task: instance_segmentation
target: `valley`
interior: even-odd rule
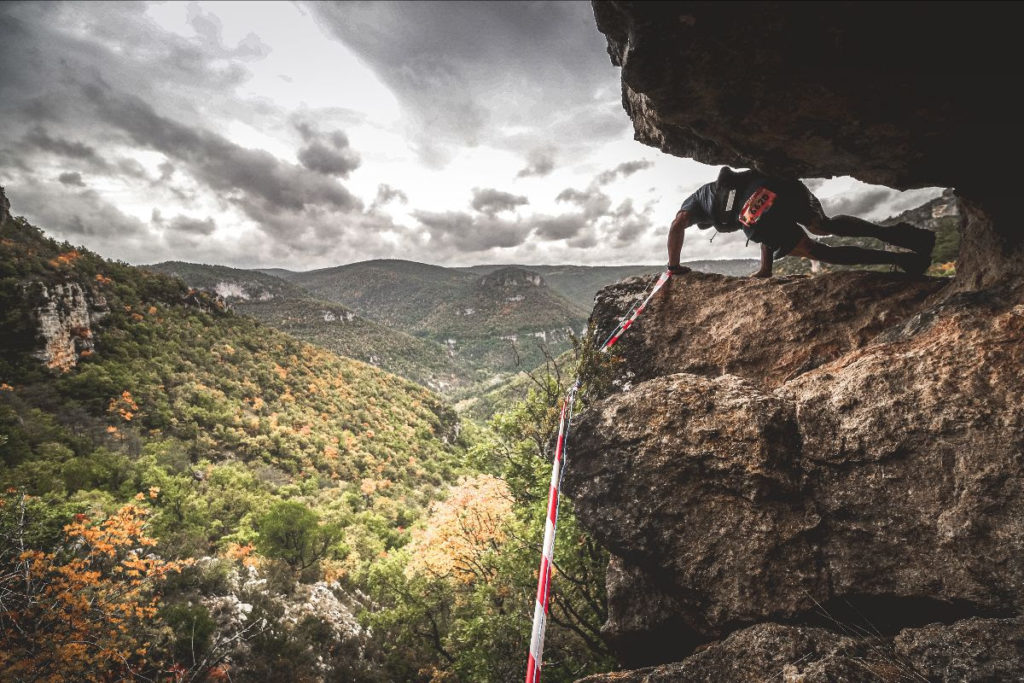
[[[145,267],[150,270],[182,278],[188,286],[219,295],[232,310],[322,347],[400,375],[457,400],[473,402],[512,378],[570,350],[572,336],[583,335],[594,296],[600,288],[624,278],[660,272],[660,266],[540,266],[500,265],[451,268],[400,260],[369,261],[303,273],[281,269],[248,270],[168,261]],[[693,269],[735,275],[748,273],[757,266],[753,260],[736,260],[688,262]]]

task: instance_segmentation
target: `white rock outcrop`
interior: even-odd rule
[[[44,344],[33,354],[50,368],[65,371],[75,366],[83,353],[91,353],[94,348],[93,324],[107,315],[108,311],[105,299],[101,296],[88,293],[76,282],[48,286],[41,283],[32,283],[26,287],[38,288],[38,296],[42,301],[35,310],[39,332]]]

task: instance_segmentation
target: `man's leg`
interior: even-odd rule
[[[911,274],[922,274],[930,263],[929,255],[910,252],[893,252],[850,246],[829,246],[804,237],[788,254],[835,264],[848,265],[888,264],[894,265]]]
[[[902,223],[889,227],[881,226],[855,216],[839,215],[830,218],[823,215],[813,217],[805,227],[814,235],[832,235],[844,237],[871,237],[890,244],[930,255],[935,243],[935,234],[930,230],[919,228],[908,223]]]
[[[830,235],[845,237],[871,237],[899,247],[910,249],[919,253],[926,253],[930,255],[935,243],[935,233],[904,222],[888,228],[857,217],[848,215],[826,216],[819,200],[800,182],[792,190],[797,207],[797,220],[812,234],[821,236]]]

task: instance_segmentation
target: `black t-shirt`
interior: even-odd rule
[[[686,212],[688,216],[687,226],[697,224],[700,229],[706,229],[714,226],[714,211],[713,204],[717,186],[715,181],[701,186],[682,203],[680,210]]]

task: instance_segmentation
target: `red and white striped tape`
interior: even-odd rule
[[[542,552],[526,676],[526,683],[539,683],[542,665],[542,656],[550,593],[551,571],[553,563],[553,552],[557,522],[565,446],[572,417],[573,408],[580,383],[578,378],[563,401],[560,418],[555,454],[553,462]],[[644,310],[647,304],[668,280],[671,274],[668,270],[657,280],[651,291],[641,304],[625,316],[599,350],[605,352],[612,347]]]
[[[550,580],[559,503],[562,466],[565,442],[567,431],[579,382],[573,385],[562,406],[556,448],[549,489],[549,501],[545,524],[545,530],[539,574],[532,633],[528,659],[527,683],[540,680],[540,673],[549,599]]]
[[[667,281],[671,275],[671,271],[665,271],[659,278],[648,295],[643,301],[632,313],[632,315],[627,314],[619,324],[617,328],[606,341],[600,350],[602,352],[606,352],[610,347],[614,345],[645,309],[648,303]]]

